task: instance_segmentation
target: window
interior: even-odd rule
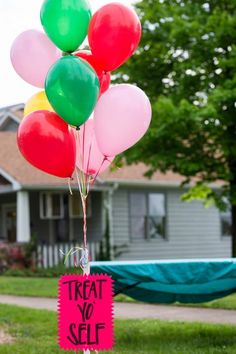
[[[59,219],[53,220],[52,226],[53,230],[54,240],[57,242],[68,242],[68,241],[70,238],[70,232],[69,213],[69,205],[68,207],[69,202],[69,198],[68,194],[64,194],[63,197],[64,213],[64,217],[63,219]]]
[[[143,193],[130,193],[130,216],[131,232],[131,236],[132,240],[142,239],[146,238],[146,218],[147,210],[146,195]]]
[[[83,212],[82,203],[80,195],[80,193],[75,193],[74,191],[73,195],[70,195],[69,200],[69,216],[72,218],[83,218]],[[92,212],[91,207],[91,196],[90,194],[87,198],[87,217],[91,217]]]
[[[165,209],[165,196],[164,194],[154,193],[149,193],[148,196],[148,232],[149,238],[153,238],[164,237],[165,235],[165,218],[166,214]]]
[[[165,238],[165,225],[166,217],[165,198],[165,194],[161,193],[154,193],[134,192],[130,194],[130,214],[131,236],[133,240],[161,238]]]
[[[59,193],[41,193],[40,198],[40,218],[43,219],[60,219],[64,218],[64,209],[63,198],[63,194]]]
[[[228,210],[224,211],[225,212],[220,212],[221,230],[221,235],[224,236],[230,236],[232,235],[231,230],[232,225],[231,218],[231,209],[229,206]]]

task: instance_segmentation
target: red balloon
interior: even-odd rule
[[[74,54],[74,55],[83,59],[91,65],[92,67],[96,72],[99,79],[100,85],[100,94],[104,93],[108,88],[109,88],[111,79],[110,74],[110,72],[108,72],[104,71],[103,67],[101,67],[100,63],[99,63],[91,52],[91,51],[86,50],[82,50],[75,53]]]
[[[138,17],[134,11],[123,4],[117,3],[111,3],[104,6],[97,11],[92,18],[89,26],[88,37],[89,42],[92,53],[96,59],[96,63],[106,71],[111,71],[116,69],[128,59],[135,51],[139,43],[141,36],[141,25]]]
[[[99,76],[100,86],[100,96],[103,93],[109,88],[111,80],[111,77],[109,72],[104,72],[100,78]]]
[[[29,163],[41,170],[52,175],[59,177],[71,177],[75,168],[76,156],[76,143],[75,138],[71,129],[56,113],[42,110],[33,112],[23,119],[19,127],[17,138],[18,146],[22,154]]]
[[[103,72],[104,71],[103,67],[100,66],[99,62],[96,61],[96,59],[91,52],[92,51],[86,50],[81,50],[75,53],[74,54],[74,55],[83,59],[91,65],[96,72],[99,77]]]

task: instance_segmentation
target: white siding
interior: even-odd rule
[[[115,245],[128,245],[130,241],[129,222],[129,207],[128,194],[127,190],[119,190],[121,189],[114,191],[113,198],[113,203],[112,207],[113,213],[113,225],[114,239]]]
[[[113,206],[114,230],[115,245],[129,244],[127,251],[119,256],[118,259],[128,260],[137,259],[166,259],[189,258],[213,258],[230,257],[230,237],[222,237],[220,224],[219,211],[213,206],[207,209],[199,201],[187,202],[180,201],[181,189],[172,189],[166,190],[167,206],[167,237],[164,241],[163,239],[146,241],[130,242],[128,197],[129,191],[120,189],[114,193]]]

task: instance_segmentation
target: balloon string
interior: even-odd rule
[[[92,176],[90,175],[88,175],[87,186],[87,191],[88,195],[90,191],[90,185],[92,181]]]
[[[83,157],[81,151],[81,144],[79,131],[77,129],[76,134],[77,145],[79,152],[78,154],[80,163],[83,167]],[[83,172],[79,170],[80,179],[79,177],[80,183],[80,189],[82,192],[82,194],[86,194],[85,187],[86,189],[86,185],[85,176]]]
[[[82,197],[88,198],[87,197],[89,193],[90,187],[89,189],[89,184],[87,185],[83,188],[83,185],[81,184],[80,177],[81,173],[80,175],[80,171],[81,170],[77,169],[75,171],[78,187],[79,185],[79,190],[81,198],[82,201]]]
[[[72,247],[68,252],[64,253],[61,249],[59,250],[62,255],[64,256],[64,264],[66,264],[68,260],[69,257],[76,254],[77,253],[78,253],[84,249],[81,247],[75,246],[77,247]]]
[[[85,152],[85,138],[86,128],[86,124],[84,124],[83,127],[83,139],[82,154],[82,170],[84,170],[84,164],[85,160],[84,162]],[[87,177],[85,174],[85,182],[87,182]]]
[[[81,185],[78,173],[77,169],[75,169],[76,177],[78,185],[81,198],[82,198],[82,192]]]
[[[86,172],[87,180],[86,178],[87,185],[88,185],[90,178],[89,179],[89,174],[87,173],[89,169],[90,160],[91,156],[91,153],[93,141],[93,137],[92,136],[91,143],[89,149],[88,159],[87,163]]]
[[[82,196],[84,197],[82,199],[83,215],[83,221],[84,221],[83,225],[84,241],[84,247],[86,250],[87,246],[87,197]]]
[[[86,275],[90,274],[89,254],[87,246],[87,198],[89,191],[89,184],[87,179],[87,175],[82,170],[84,170],[84,163],[85,143],[85,126],[84,124],[83,137],[83,143],[81,147],[80,133],[77,129],[76,135],[76,139],[78,154],[82,168],[83,169],[75,169],[75,172],[82,204],[83,216],[83,242],[82,255],[80,261],[80,265],[83,271],[83,274]],[[83,354],[90,354],[90,350],[83,350]],[[73,250],[70,254],[74,254]],[[78,354],[78,350],[74,353]]]
[[[94,185],[95,182],[102,168],[104,163],[107,159],[107,158],[105,155],[104,158],[96,174],[93,179],[92,185]]]
[[[77,170],[76,171],[76,175],[79,188],[81,198],[83,213],[83,226],[84,244],[84,249],[88,248],[87,247],[87,198],[89,190],[88,191],[86,187],[86,191],[85,195],[81,189],[80,181]]]
[[[83,274],[85,275],[89,275],[90,273],[89,254],[87,246],[87,194],[86,196],[82,196],[83,218],[83,224],[84,242],[84,246],[82,264]],[[83,353],[86,354],[90,354],[90,350],[84,350]],[[88,191],[87,192],[88,194]]]
[[[70,194],[71,195],[73,195],[71,185],[71,178],[68,178],[68,186]]]

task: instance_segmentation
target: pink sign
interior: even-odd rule
[[[107,275],[62,275],[59,281],[58,316],[58,339],[60,348],[66,350],[107,350],[112,349],[114,340],[113,327],[113,286],[111,277]]]

